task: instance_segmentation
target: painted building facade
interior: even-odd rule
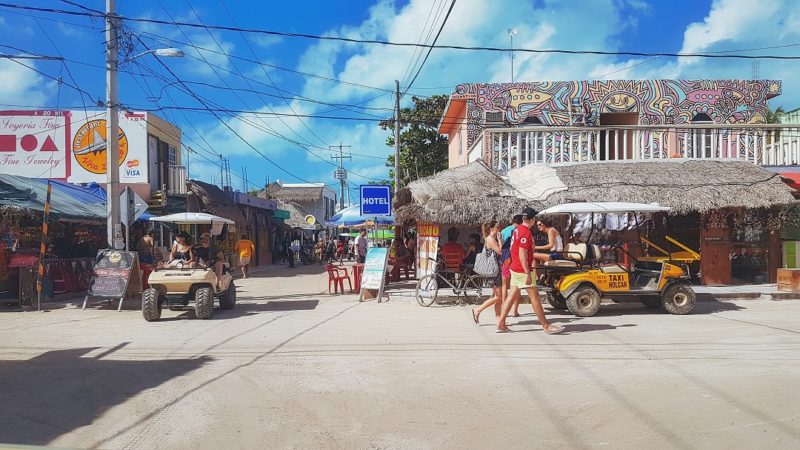
[[[639,148],[648,155],[654,153],[659,157],[673,157],[668,140],[674,138],[673,149],[687,147],[678,134],[668,136],[654,128],[696,124],[737,125],[766,123],[769,99],[781,95],[781,81],[769,80],[596,80],[592,81],[558,81],[506,83],[468,83],[458,85],[451,97],[440,125],[440,133],[450,136],[450,168],[470,162],[469,150],[483,138],[485,129],[538,126],[551,127],[649,127],[653,131],[639,134],[640,143],[631,139],[630,149]],[[551,141],[540,142],[542,148],[555,150],[542,152],[543,162],[553,163],[577,161],[581,158],[615,159],[603,156],[599,134],[591,141],[587,135],[584,143],[577,142],[576,133],[556,134],[540,137]],[[716,145],[729,147],[735,135],[718,132]],[[481,156],[488,162],[501,156],[485,151]],[[615,136],[623,146],[622,136]],[[695,138],[687,133],[684,138]],[[566,145],[567,152],[560,150]],[[488,149],[490,142],[484,142]]]

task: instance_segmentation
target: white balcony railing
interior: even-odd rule
[[[708,125],[585,127],[559,127],[493,128],[484,130],[482,152],[491,155],[489,161],[493,168],[500,171],[535,163],[546,164],[618,160],[647,160],[677,158],[702,159],[731,159],[742,160],[765,166],[792,165],[800,164],[800,125],[727,125]]]
[[[170,195],[187,195],[187,171],[185,166],[170,165],[168,169],[167,192]]]

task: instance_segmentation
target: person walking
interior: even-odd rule
[[[365,261],[368,246],[367,239],[367,231],[362,231],[356,239],[355,245],[356,251],[357,261],[362,264],[366,262]]]
[[[253,242],[249,240],[247,235],[243,235],[237,242],[235,248],[239,255],[239,260],[238,264],[240,268],[243,278],[247,278],[247,273],[252,256],[255,251],[255,246]]]
[[[473,319],[476,324],[479,324],[480,314],[491,306],[494,306],[496,320],[499,320],[503,299],[502,287],[503,283],[501,271],[499,269],[497,274],[494,278],[486,278],[484,286],[492,289],[492,296],[477,308],[472,310]],[[484,243],[484,247],[490,249],[492,253],[497,260],[499,268],[502,264],[500,257],[502,253],[500,239],[501,241],[501,227],[497,221],[491,221],[482,225],[482,232]],[[508,328],[507,324],[503,324],[503,328]]]
[[[522,214],[513,216],[511,224],[502,229],[500,236],[502,244],[501,265],[502,282],[501,295],[501,299],[506,299],[509,291],[511,275],[510,268],[511,261],[510,256],[510,251],[513,231],[518,225],[522,224]],[[511,315],[518,318],[520,315],[518,310],[519,306],[519,297],[514,299],[512,307],[513,312]]]
[[[525,289],[529,297],[534,311],[546,334],[556,334],[564,331],[564,327],[559,324],[553,324],[548,321],[544,313],[534,275],[535,266],[533,238],[530,229],[534,224],[537,211],[527,206],[522,213],[523,223],[515,228],[512,234],[511,253],[511,263],[510,267],[511,275],[510,287],[508,296],[504,301],[500,316],[497,323],[497,333],[503,333],[511,331],[505,322],[513,303],[513,298],[520,295],[521,289]]]

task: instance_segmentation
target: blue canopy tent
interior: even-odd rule
[[[351,227],[364,226],[366,222],[371,221],[378,225],[394,225],[395,221],[393,216],[362,216],[360,213],[360,206],[358,205],[345,208],[330,218],[327,222],[330,224]]]

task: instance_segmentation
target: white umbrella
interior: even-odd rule
[[[222,223],[232,225],[234,221],[217,216],[205,213],[187,212],[183,213],[177,213],[164,216],[150,218],[150,220],[156,222],[166,222],[182,224],[203,224]]]

